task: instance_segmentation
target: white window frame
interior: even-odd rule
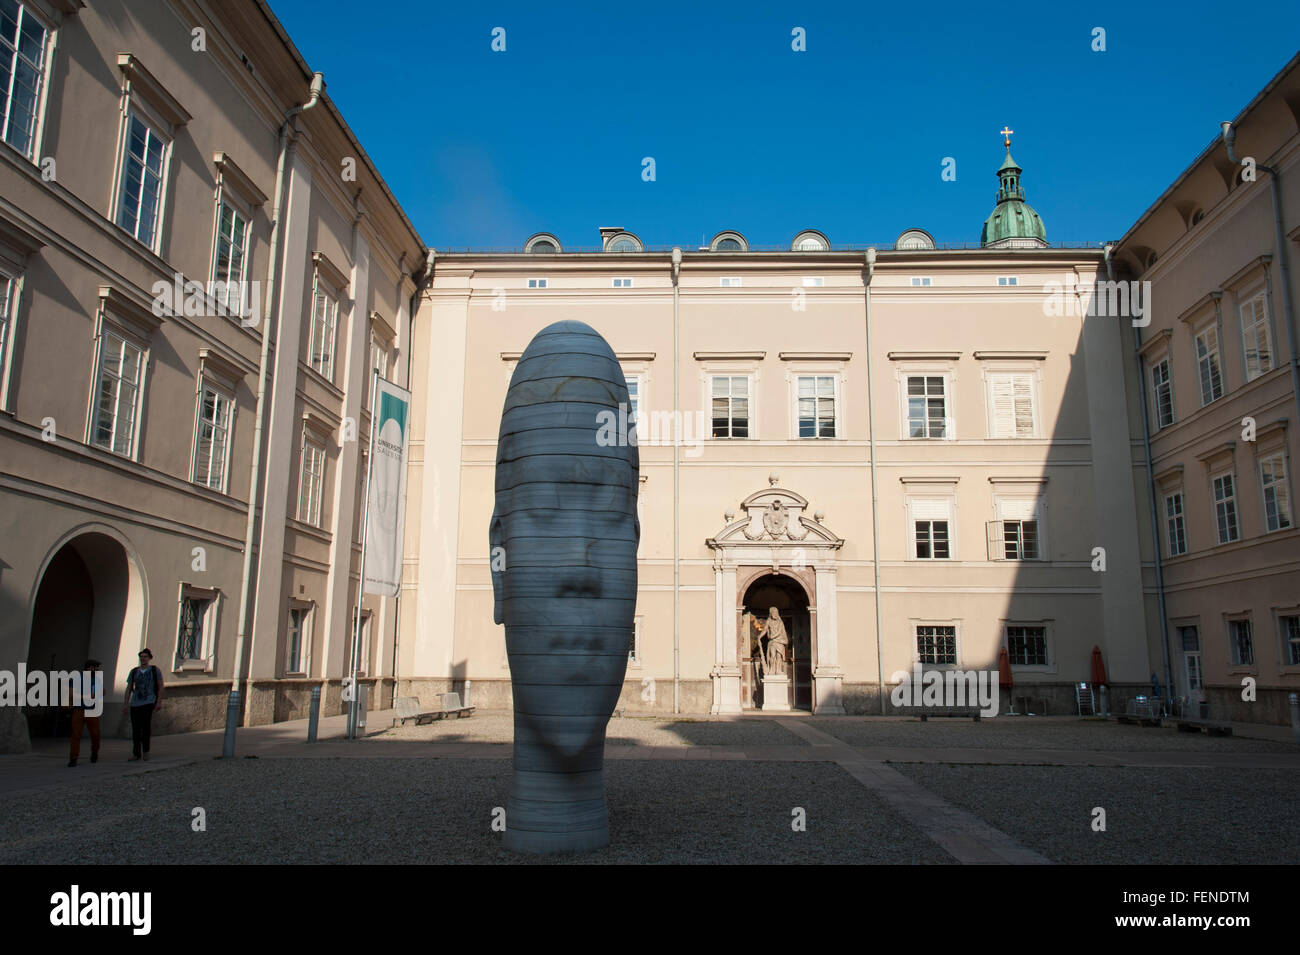
[[[844,373],[842,369],[808,368],[790,368],[787,374],[789,385],[790,439],[797,441],[825,441],[844,440],[843,400],[844,382]],[[834,437],[801,436],[799,432],[799,378],[819,378],[828,377],[832,379],[833,385],[834,428],[835,432]],[[814,416],[814,431],[818,418]],[[814,397],[826,397],[815,395],[816,386],[814,383]]]
[[[0,263],[0,410],[7,409],[8,405],[7,399],[10,357],[15,333],[21,282],[19,270],[12,271]]]
[[[306,677],[311,671],[311,645],[316,609],[314,602],[291,599],[285,613],[285,635],[283,664],[285,677],[299,676]],[[300,611],[298,660],[294,660],[292,654],[292,616],[295,611]]]
[[[1163,495],[1163,507],[1165,530],[1165,543],[1167,556],[1172,558],[1186,554],[1188,550],[1186,524],[1186,500],[1183,489],[1179,487]],[[1170,505],[1176,498],[1178,503],[1177,513],[1171,513]],[[1175,541],[1181,541],[1181,549],[1174,550]]]
[[[323,508],[322,500],[325,489],[325,473],[327,465],[327,454],[325,441],[312,435],[309,429],[304,425],[302,436],[300,456],[297,520],[301,522],[318,528],[322,526]],[[318,472],[309,467],[314,460],[319,460],[320,467]]]
[[[1255,671],[1258,660],[1255,652],[1255,635],[1252,616],[1248,613],[1225,615],[1225,621],[1227,660],[1230,670],[1235,671]],[[1234,624],[1243,624],[1248,628],[1250,652],[1251,660],[1239,660],[1239,645],[1234,634]]]
[[[634,619],[634,627],[628,661],[628,668],[639,668],[643,667],[642,644],[644,614],[635,614]]]
[[[954,494],[908,494],[905,499],[905,513],[907,533],[907,560],[925,563],[949,563],[957,561],[957,532],[956,499]],[[947,521],[948,557],[933,557],[933,530],[931,526],[931,539],[932,557],[920,557],[917,553],[917,521],[933,521]],[[939,504],[943,506],[944,517],[929,516],[938,513]]]
[[[1047,527],[1047,504],[1045,495],[1007,493],[994,496],[994,520],[986,524],[989,560],[1022,563],[1047,562],[1049,553]],[[1007,557],[1005,549],[1006,536],[1005,523],[1010,522],[1022,523],[1031,520],[1036,522],[1037,540],[1037,557],[1020,556],[1013,558]],[[1008,515],[1032,513],[1032,517]],[[1018,549],[1023,551],[1023,534]]]
[[[704,376],[706,381],[705,406],[708,423],[708,435],[711,440],[732,442],[754,440],[756,436],[756,401],[754,392],[756,387],[756,373],[734,369],[720,369],[707,372]],[[713,435],[713,381],[719,378],[746,380],[747,426],[747,435],[742,437]],[[730,412],[736,396],[730,394],[731,384],[728,388],[729,431],[731,426]]]
[[[231,448],[234,430],[235,404],[233,394],[229,387],[218,383],[210,377],[200,374],[197,392],[195,422],[192,445],[190,481],[198,485],[223,494],[227,493],[230,467]],[[199,480],[201,434],[205,421],[204,414],[205,396],[209,392],[225,403],[225,440],[220,459],[220,476],[217,485],[213,485],[210,479],[206,482]]]
[[[924,669],[940,670],[940,671],[956,669],[962,667],[963,655],[962,624],[960,620],[952,619],[938,620],[913,618],[908,621],[911,635],[911,653],[913,665],[919,665]],[[953,663],[937,663],[922,661],[919,645],[920,637],[919,629],[923,627],[949,627],[953,629]]]
[[[1241,515],[1237,503],[1239,496],[1235,469],[1227,469],[1210,474],[1210,493],[1216,543],[1220,545],[1241,541]],[[1219,508],[1221,503],[1231,504],[1232,524],[1233,536],[1224,539],[1219,520]],[[1224,497],[1221,502],[1216,484],[1227,477],[1231,484],[1231,494]]]
[[[176,644],[173,656],[173,673],[185,670],[198,670],[209,673],[213,668],[222,598],[220,589],[198,587],[182,581],[179,588],[176,625]],[[186,658],[183,653],[184,646],[180,629],[183,618],[184,603],[186,599],[207,601],[207,607],[202,618],[199,643],[199,656]]]
[[[132,103],[124,117],[115,178],[112,218],[114,225],[154,253],[159,254],[167,207],[168,189],[173,141],[173,135],[167,131],[167,125],[159,121],[138,103]],[[152,138],[156,138],[161,145],[161,158],[158,185],[159,192],[152,231],[147,239],[140,235],[140,213],[143,207],[143,191],[137,196],[136,225],[133,231],[119,221],[126,207],[127,170],[130,153],[132,123],[138,121]]]
[[[1193,335],[1193,357],[1195,361],[1196,380],[1202,408],[1220,399],[1227,393],[1224,380],[1218,323],[1212,320]],[[1218,395],[1213,395],[1213,370],[1218,372],[1219,391]],[[1211,370],[1207,380],[1202,375],[1202,362],[1208,362]],[[1206,355],[1202,358],[1201,351],[1203,338],[1205,342]],[[1207,401],[1206,385],[1210,387],[1210,395]],[[1209,344],[1209,337],[1213,337],[1213,348]]]
[[[910,287],[932,287],[932,276],[912,276],[910,279]]]
[[[1242,345],[1242,357],[1244,381],[1249,382],[1273,370],[1277,365],[1271,322],[1271,313],[1266,287],[1260,286],[1239,298],[1238,314]],[[1267,356],[1267,367],[1258,359],[1261,329]],[[1256,356],[1255,367],[1252,371],[1250,357],[1253,337]],[[1251,323],[1248,329],[1246,312],[1249,307],[1252,313]],[[1255,308],[1258,304],[1258,315]]]
[[[719,282],[719,287],[728,287],[732,288],[737,287],[742,287],[743,283],[741,277],[731,276],[720,277]]]
[[[999,287],[1018,287],[1018,276],[997,276],[997,283]]]
[[[1280,642],[1278,658],[1283,668],[1290,670],[1300,666],[1300,643],[1298,643],[1293,657],[1291,641],[1285,621],[1289,619],[1297,620],[1297,640],[1300,640],[1300,606],[1278,608],[1275,614],[1275,619],[1278,636]]]
[[[534,277],[526,279],[526,287],[529,289],[544,289],[548,288],[549,281],[548,278],[542,277]]]
[[[252,215],[247,205],[234,198],[232,191],[223,185],[219,190],[215,208],[211,257],[210,279],[213,284],[213,296],[219,309],[231,318],[244,316],[248,297],[247,277],[249,273],[249,260],[251,255]],[[228,274],[223,278],[219,271],[220,244],[225,235],[222,229],[222,210],[228,207],[233,215],[240,217],[243,221],[240,238],[242,243],[242,256],[238,274]],[[232,304],[230,300],[232,282],[237,293],[237,300]],[[224,288],[216,283],[226,283]]]
[[[1157,431],[1172,426],[1177,420],[1174,391],[1174,382],[1172,374],[1172,360],[1170,354],[1164,353],[1149,364],[1149,372],[1153,411]],[[1166,388],[1168,394],[1169,416],[1168,421],[1163,420],[1161,413],[1160,390],[1162,386]],[[1163,367],[1164,382],[1157,381],[1157,369]]]
[[[1036,363],[1036,367],[1000,366],[982,369],[985,385],[987,435],[990,440],[1018,441],[1035,439],[1041,436],[1040,403],[1041,363]],[[995,389],[999,380],[1010,379],[1013,384],[1017,378],[1025,379],[1028,384],[1030,407],[1031,430],[1029,434],[1002,435],[997,433],[997,413]],[[1013,391],[1012,399],[1013,403],[1012,416],[1014,421],[1015,415],[1014,402],[1016,398]]]
[[[135,461],[138,451],[141,419],[150,354],[149,344],[114,322],[103,319],[97,336],[86,442],[90,445],[120,457]],[[117,407],[114,412],[112,434],[106,446],[98,440],[100,416],[100,396],[105,369],[104,364],[110,337],[136,350],[137,372],[135,390],[130,407],[131,419],[127,451],[116,450],[118,427],[121,417],[121,391],[118,392]]]
[[[1053,652],[1053,638],[1051,622],[1047,620],[1017,620],[1003,620],[1002,635],[1002,646],[1007,649],[1009,665],[1015,670],[1023,672],[1055,672],[1055,660]],[[1010,644],[1011,635],[1009,631],[1013,628],[1037,628],[1043,630],[1044,663],[1017,663],[1012,656]]]
[[[634,288],[633,277],[620,277],[611,278],[611,286],[614,288]]]
[[[924,443],[933,440],[956,440],[957,420],[953,413],[953,383],[957,379],[949,369],[925,368],[919,365],[897,369],[900,392],[898,392],[898,410],[900,414],[898,425],[898,432],[903,440],[919,440]],[[914,438],[911,429],[910,397],[907,393],[907,382],[908,378],[944,378],[944,435],[938,439],[926,436]],[[930,417],[926,415],[926,431],[930,430]],[[929,395],[927,394],[927,412]]]
[[[335,362],[338,334],[338,317],[341,294],[318,268],[315,272],[311,302],[311,317],[309,331],[307,365],[312,371],[331,383],[334,381]],[[318,366],[317,355],[318,339],[325,359],[320,363],[324,368]],[[322,298],[326,302],[325,316],[319,314],[319,304]],[[328,342],[325,337],[328,329]],[[323,347],[328,344],[328,351]]]
[[[0,142],[34,164],[40,164],[48,100],[50,68],[56,48],[57,26],[46,11],[38,9],[30,0],[17,0],[20,18],[16,24],[16,44],[9,64],[11,89],[3,91],[5,98],[0,104]],[[12,87],[16,73],[15,66],[21,44],[21,35],[23,23],[30,16],[43,28],[42,59],[38,72],[38,86],[32,108],[33,117],[29,143],[26,152],[13,144],[8,137],[12,105]]]
[[[1289,472],[1284,448],[1279,446],[1276,450],[1260,454],[1258,462],[1262,512],[1264,530],[1265,534],[1289,529],[1295,527],[1295,514],[1289,484]],[[1286,524],[1279,522],[1277,526],[1271,526],[1268,511],[1270,489],[1274,492],[1275,507],[1280,517],[1285,509]],[[1266,482],[1264,468],[1266,464],[1276,465],[1274,480]]]

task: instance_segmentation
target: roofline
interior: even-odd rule
[[[1129,228],[1115,244],[1116,249],[1121,248],[1129,239],[1194,171],[1207,159],[1214,150],[1222,145],[1222,137],[1218,134],[1210,143],[1156,199]],[[1278,84],[1290,72],[1300,63],[1300,52],[1297,52],[1231,121],[1235,127],[1245,119]]]
[[[429,247],[409,218],[378,169],[330,96],[327,87],[321,98],[350,141],[357,150],[366,167],[374,177],[385,195],[396,210],[401,221],[421,247],[421,258],[427,258]],[[314,73],[270,7],[267,0],[253,0],[273,29],[302,72],[309,84]],[[422,267],[422,263],[415,263],[413,273]]]
[[[533,262],[540,264],[573,263],[600,263],[613,267],[640,267],[661,262],[672,263],[672,251],[668,249],[633,253],[590,252],[530,253],[519,251],[481,251],[435,252],[435,263],[476,261]],[[877,250],[877,263],[893,261],[899,262],[936,261],[953,258],[1076,260],[1100,259],[1104,257],[1104,246],[1091,247],[1016,249],[898,250]],[[762,252],[715,252],[682,249],[683,261],[754,265],[783,262],[805,265],[835,264],[854,265],[863,264],[868,246],[860,250],[821,252],[808,251]]]

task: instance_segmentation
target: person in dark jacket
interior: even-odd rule
[[[163,679],[160,669],[152,664],[152,652],[146,648],[139,652],[139,665],[131,670],[128,676],[124,710],[129,706],[132,729],[132,744],[133,754],[128,761],[149,760],[151,720],[154,713],[160,705],[163,688]]]

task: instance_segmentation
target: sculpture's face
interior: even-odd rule
[[[505,624],[517,726],[538,728],[540,738],[566,752],[576,752],[600,738],[622,688],[634,622],[637,582],[636,552],[640,531],[636,510],[639,462],[634,436],[620,442],[617,427],[619,406],[628,407],[626,383],[612,349],[592,330],[579,322],[562,322],[541,331],[525,351],[510,383],[498,443],[495,504],[490,530],[495,622]],[[571,718],[600,715],[566,737],[553,729]],[[612,444],[601,430],[611,412],[616,423]]]

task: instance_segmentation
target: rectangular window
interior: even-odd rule
[[[1229,620],[1229,640],[1232,652],[1233,664],[1237,666],[1250,666],[1254,664],[1253,653],[1253,641],[1251,623],[1249,619]]]
[[[316,526],[320,526],[325,454],[324,446],[304,436],[302,455],[300,482],[300,495],[298,520]]]
[[[1038,520],[1003,520],[1002,525],[1004,555],[1006,560],[1034,560],[1039,558],[1038,533]]]
[[[988,375],[991,405],[992,438],[1032,438],[1035,434],[1035,420],[1033,375],[1025,373],[1000,373]]]
[[[749,380],[747,376],[712,376],[711,383],[712,436],[716,438],[747,438],[749,434]]]
[[[947,433],[947,413],[945,380],[942,375],[908,376],[907,382],[908,436],[912,438],[944,438]]]
[[[639,406],[640,376],[626,376],[625,380],[628,388],[629,400],[628,419],[630,424],[634,423],[637,419]]]
[[[377,372],[380,378],[387,380],[389,365],[389,350],[387,342],[376,334],[372,334],[371,341],[371,369]]]
[[[230,315],[243,315],[248,229],[248,219],[224,198],[220,204],[217,220],[217,232],[213,268],[214,295],[220,308]]]
[[[797,380],[798,422],[800,438],[834,438],[836,434],[836,392],[834,376],[799,376]]]
[[[742,281],[740,277],[722,277],[720,280],[720,287],[741,287]]]
[[[195,661],[205,659],[205,636],[208,614],[213,602],[211,598],[186,595],[181,599],[178,639],[178,662]]]
[[[630,635],[629,646],[628,661],[629,665],[639,665],[641,661],[639,650],[641,643],[641,636],[643,615],[636,615],[634,618],[634,627]]]
[[[1167,543],[1169,556],[1176,556],[1186,553],[1187,549],[1183,499],[1182,491],[1165,496],[1165,505],[1167,528]]]
[[[935,665],[955,665],[957,661],[956,650],[956,626],[926,626],[918,625],[915,630],[919,663]]]
[[[333,381],[334,355],[337,323],[338,301],[332,290],[328,289],[319,275],[316,279],[313,301],[313,306],[309,361],[310,367],[328,380]]]
[[[633,287],[633,279],[629,277],[624,277],[620,278],[612,278],[612,284],[614,288],[629,288]]]
[[[150,249],[154,249],[163,195],[164,169],[167,143],[160,133],[133,111],[129,114],[121,170],[121,183],[118,206],[117,224]]]
[[[1220,544],[1238,540],[1238,535],[1234,481],[1232,473],[1213,478],[1213,493],[1215,505],[1218,541]]]
[[[11,335],[12,320],[11,313],[13,297],[14,279],[5,273],[0,273],[0,381],[2,381],[8,343]]]
[[[204,384],[200,390],[198,428],[196,437],[193,479],[196,483],[217,491],[225,491],[230,425],[233,401],[229,396]]]
[[[1041,626],[1008,626],[1006,631],[1009,660],[1013,666],[1046,666],[1048,662],[1046,644],[1046,628]]]
[[[310,621],[310,607],[294,607],[289,610],[287,641],[286,673],[305,673],[305,653],[307,642],[310,637],[309,627]]]
[[[1284,456],[1280,453],[1263,458],[1260,462],[1261,484],[1263,492],[1266,531],[1275,531],[1291,527],[1293,522],[1290,508]]]
[[[1223,390],[1216,328],[1212,324],[1195,337],[1195,341],[1202,407],[1222,397]]]
[[[1268,319],[1266,293],[1262,290],[1241,305],[1239,310],[1243,341],[1243,352],[1246,366],[1245,377],[1248,382],[1271,370],[1273,366],[1271,339]]]
[[[1279,622],[1283,645],[1284,657],[1287,666],[1295,666],[1300,665],[1300,615],[1280,615]]]
[[[134,427],[137,415],[140,382],[143,363],[142,349],[107,329],[102,334],[99,368],[97,372],[97,395],[92,443],[120,455],[131,456],[134,445]]]
[[[998,276],[998,286],[1018,286],[1018,277],[1014,276]]]
[[[912,287],[928,287],[932,285],[932,281],[931,277],[914,277],[909,280]]]
[[[802,277],[802,285],[805,287],[824,287],[824,277]]]
[[[1174,415],[1172,395],[1172,387],[1169,358],[1165,358],[1153,365],[1151,370],[1155,415],[1158,429],[1170,426],[1174,421]]]
[[[0,0],[0,94],[4,95],[3,110],[3,139],[28,159],[33,159],[36,128],[46,62],[47,32],[42,22],[32,14],[27,5],[13,0]]]
[[[907,501],[912,525],[912,551],[915,558],[925,560],[951,560],[951,501],[947,498],[912,498]]]
[[[543,289],[548,287],[548,279],[544,278],[530,278],[526,280],[528,289]]]

